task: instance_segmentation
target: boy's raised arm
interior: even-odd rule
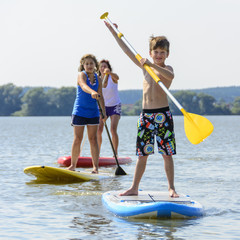
[[[142,68],[142,66],[136,58],[135,56],[124,42],[119,38],[117,34],[114,30],[109,23],[105,22],[105,24],[108,28],[116,40],[119,45],[125,53],[138,67]],[[117,29],[117,26],[118,25],[114,24],[116,27]]]

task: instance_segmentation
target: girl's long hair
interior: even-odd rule
[[[99,68],[102,63],[106,63],[108,67],[110,70],[110,72],[112,72],[112,68],[108,60],[104,59],[100,61],[99,64]],[[98,74],[100,77],[101,75],[101,73],[99,69]]]
[[[93,60],[95,64],[96,67],[95,72],[97,72],[99,68],[99,65],[97,60],[95,56],[91,54],[87,54],[83,56],[80,61],[80,66],[78,68],[78,72],[80,72],[84,70],[83,64],[84,65],[86,59],[89,58]]]

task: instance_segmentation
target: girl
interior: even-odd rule
[[[67,170],[75,170],[79,154],[80,156],[80,148],[83,136],[85,125],[87,126],[88,137],[90,145],[92,160],[93,168],[92,173],[98,173],[98,169],[99,151],[97,140],[97,132],[99,121],[99,112],[97,102],[98,100],[103,110],[104,116],[106,116],[105,111],[104,104],[104,100],[102,96],[102,81],[99,81],[96,72],[98,69],[98,63],[95,56],[88,54],[82,57],[80,61],[80,65],[78,69],[79,73],[77,83],[77,92],[75,101],[72,113],[72,125],[74,128],[74,138],[72,146],[71,160],[71,164]],[[102,120],[106,122],[106,117]]]
[[[118,92],[118,82],[119,78],[118,75],[112,72],[112,68],[108,60],[101,60],[99,64],[99,75],[103,81],[102,85],[103,89],[102,90],[105,103],[105,107],[107,118],[110,117],[111,121],[111,126],[112,142],[117,156],[118,154],[118,146],[119,140],[117,132],[117,129],[121,113],[121,103]],[[99,149],[101,148],[102,140],[103,125],[104,125],[100,117],[100,123],[98,129],[98,139]]]

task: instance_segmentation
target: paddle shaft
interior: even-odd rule
[[[106,129],[109,140],[112,148],[112,150],[114,154],[115,159],[117,163],[118,167],[120,167],[116,154],[113,144],[111,138],[108,128],[106,122],[104,122],[105,129]],[[101,107],[99,101],[97,101],[99,108],[102,118],[104,118],[104,115]]]
[[[213,126],[211,122],[207,119],[203,117],[196,114],[188,113],[182,106],[175,98],[161,81],[159,77],[157,76],[149,65],[145,64],[143,66],[150,75],[154,80],[163,90],[166,93],[176,106],[177,106],[184,116],[184,126],[187,137],[191,143],[196,144],[200,143],[202,141],[211,134],[213,130]],[[99,18],[104,19],[108,22],[113,29],[117,35],[119,39],[121,39],[139,62],[141,62],[142,58],[130,44],[123,35],[114,25],[108,17],[108,12],[106,12]]]
[[[160,86],[164,91],[170,98],[183,114],[186,114],[186,112],[183,108],[182,106],[170,92],[161,81],[160,79],[154,72],[149,65],[145,64],[143,66],[150,75],[155,81],[155,82],[159,84]],[[130,50],[135,56],[138,61],[139,61],[139,63],[142,58],[131,45],[126,39],[122,33],[118,30],[107,16],[108,14],[106,13],[102,15],[101,19],[105,19],[111,26],[117,34],[120,39],[125,43]]]

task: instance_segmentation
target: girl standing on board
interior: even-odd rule
[[[108,60],[101,60],[99,64],[99,76],[101,76],[103,82],[102,83],[102,90],[105,103],[105,107],[107,118],[110,117],[111,121],[111,127],[112,141],[113,145],[116,155],[118,155],[118,146],[119,140],[117,132],[117,129],[119,121],[121,114],[121,103],[118,92],[118,82],[119,78],[118,75],[112,72],[112,68]],[[98,139],[99,149],[101,148],[102,140],[103,125],[104,125],[102,120],[100,116],[100,123],[98,129],[98,133],[97,135]]]
[[[71,160],[71,164],[67,169],[74,171],[77,165],[78,157],[80,154],[80,148],[83,137],[84,129],[87,125],[87,130],[90,146],[92,159],[93,169],[92,173],[98,173],[98,169],[99,151],[97,140],[97,133],[99,121],[99,111],[97,102],[98,100],[103,110],[104,117],[106,116],[105,111],[104,102],[102,95],[102,82],[98,80],[98,75],[95,73],[98,69],[98,63],[95,56],[90,54],[87,54],[82,57],[80,61],[80,65],[78,69],[79,73],[77,83],[77,92],[75,101],[72,113],[72,125],[74,128],[74,138],[72,146]],[[105,122],[106,121],[106,117],[102,120]]]

